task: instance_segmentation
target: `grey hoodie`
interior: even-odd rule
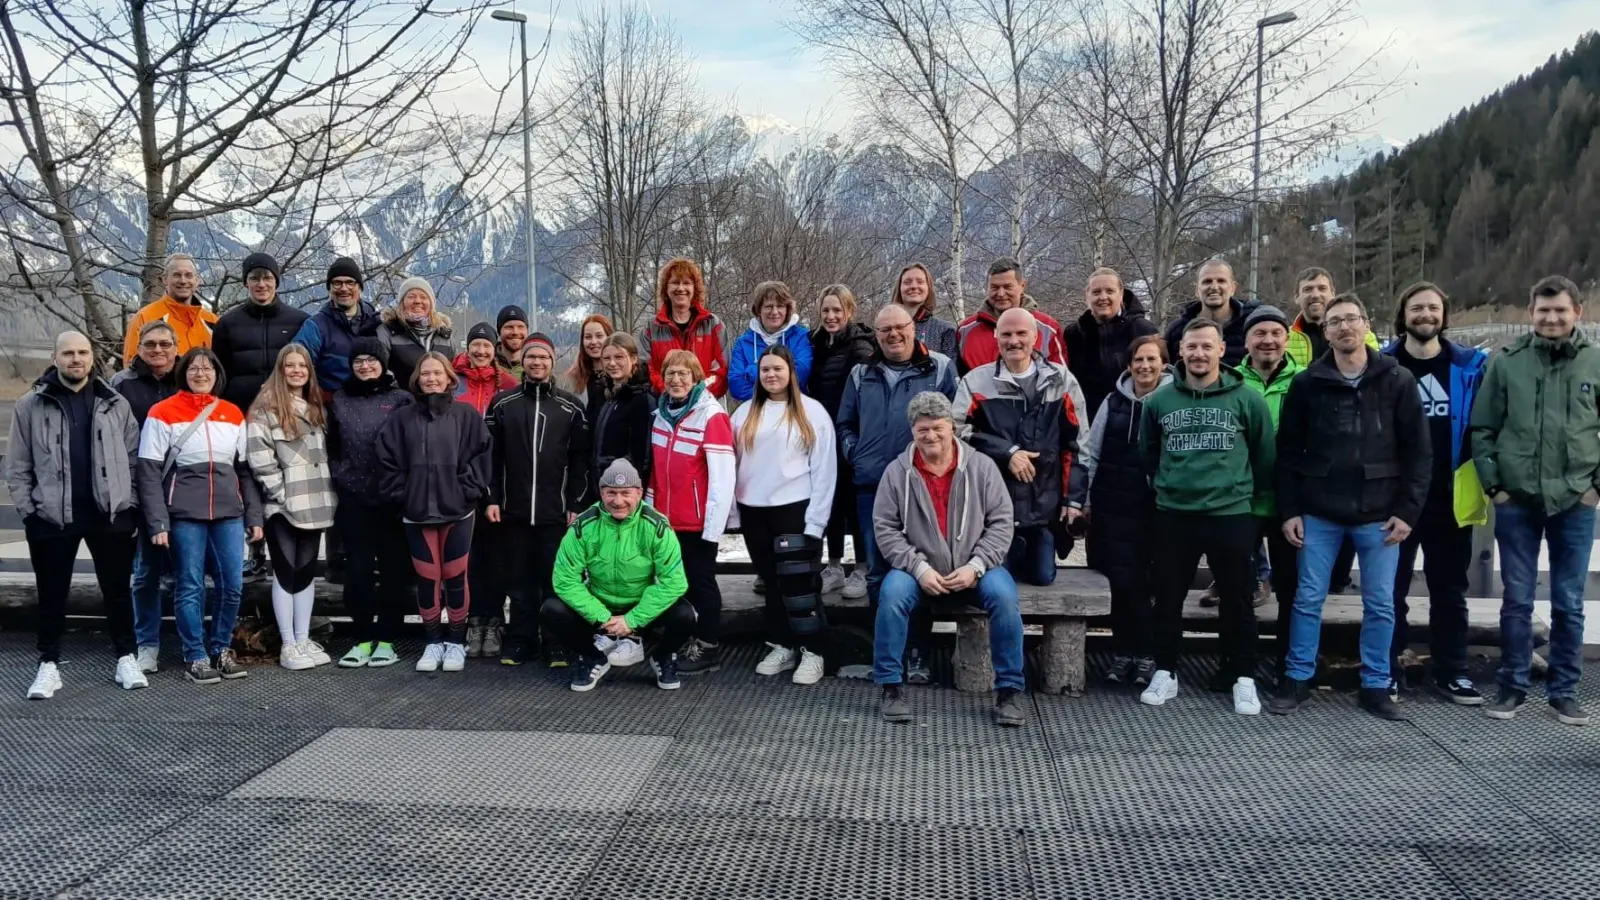
[[[929,492],[913,461],[916,448],[914,442],[889,464],[877,489],[873,513],[874,533],[881,553],[890,566],[918,578],[929,569],[946,576],[962,565],[971,565],[980,575],[1003,562],[1012,542],[1014,527],[1012,502],[1000,471],[993,461],[957,438],[955,472],[947,512],[948,540],[940,529]]]

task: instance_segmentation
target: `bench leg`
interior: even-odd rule
[[[983,616],[963,616],[957,620],[957,639],[953,662],[955,686],[957,690],[965,692],[988,692],[993,688],[994,674],[990,648],[988,618]]]
[[[1045,692],[1062,693],[1075,697],[1081,696],[1086,686],[1086,619],[1056,618],[1045,621],[1042,654]]]

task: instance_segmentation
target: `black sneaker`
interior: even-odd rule
[[[508,666],[521,666],[531,658],[533,654],[527,642],[519,639],[507,641],[503,644],[500,655],[500,664]]]
[[[715,672],[720,669],[720,645],[706,642],[693,637],[678,654],[677,666],[680,673],[685,675]]]
[[[563,646],[551,646],[548,651],[547,655],[548,659],[548,667],[552,669],[568,668],[570,664],[570,652]]]
[[[1137,686],[1148,686],[1153,678],[1158,668],[1155,660],[1150,657],[1143,657],[1136,660],[1132,678],[1132,683]]]
[[[1311,683],[1285,677],[1280,681],[1278,690],[1268,702],[1268,712],[1277,715],[1287,715],[1296,711],[1311,699]]]
[[[234,651],[227,649],[218,654],[214,662],[213,666],[223,679],[233,680],[248,677],[249,671],[237,662]]]
[[[602,657],[587,658],[574,659],[575,664],[572,668],[569,683],[571,690],[578,692],[586,692],[592,690],[611,667],[609,661]]]
[[[880,712],[885,721],[892,723],[910,723],[914,719],[909,702],[905,698],[901,685],[895,684],[884,685],[880,702]]]
[[[223,676],[207,659],[201,659],[188,664],[185,675],[188,680],[197,684],[213,684],[220,683]]]
[[[656,678],[657,687],[663,690],[676,690],[681,687],[677,654],[671,654],[667,658],[659,660],[653,658],[649,661]]]
[[[1119,684],[1131,682],[1135,662],[1132,657],[1125,655],[1115,655],[1103,678],[1109,684]]]
[[[1498,689],[1496,699],[1485,707],[1485,714],[1490,718],[1502,720],[1508,720],[1513,718],[1518,710],[1526,701],[1526,693],[1516,689],[1502,686]]]
[[[1475,687],[1471,680],[1463,676],[1446,682],[1436,682],[1434,686],[1435,692],[1454,703],[1460,705],[1475,706],[1484,704],[1484,697]]]
[[[1586,726],[1590,724],[1590,717],[1573,697],[1562,697],[1548,700],[1549,706],[1562,724],[1577,726]]]
[[[908,652],[905,666],[906,678],[906,683],[916,685],[926,685],[932,683],[931,672],[920,651],[921,650],[913,649]]]
[[[1390,721],[1406,721],[1407,717],[1390,698],[1387,688],[1362,688],[1359,693],[1359,704],[1361,708],[1378,717]]]
[[[1397,704],[1400,702],[1401,694],[1401,688],[1399,680],[1391,677],[1386,690],[1390,702]]]
[[[1003,689],[997,692],[995,705],[992,712],[994,722],[998,725],[1010,727],[1020,727],[1026,723],[1026,715],[1020,699],[1021,692],[1014,689]]]

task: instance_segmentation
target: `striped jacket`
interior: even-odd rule
[[[274,413],[264,410],[253,411],[247,426],[247,451],[249,465],[261,487],[266,518],[281,514],[295,529],[320,530],[333,527],[337,497],[330,469],[325,428],[314,428],[305,417],[305,401],[295,398],[296,411],[301,417],[301,432],[293,441],[287,438]]]
[[[151,534],[166,533],[174,519],[208,522],[243,517],[248,528],[262,525],[260,495],[246,461],[246,431],[242,412],[232,404],[221,400],[211,416],[177,448],[176,463],[170,473],[164,474],[167,453],[214,398],[184,390],[152,407],[141,432],[137,466],[140,506]]]

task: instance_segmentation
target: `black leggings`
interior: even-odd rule
[[[866,564],[863,540],[858,516],[855,488],[848,477],[841,477],[836,485],[834,499],[825,533],[827,551],[832,565],[843,566],[844,540],[847,534],[852,538],[857,565],[864,568]],[[851,470],[841,462],[840,472],[848,474]]]
[[[765,607],[766,640],[777,645],[792,648],[797,645],[790,628],[789,617],[777,574],[774,541],[779,535],[802,534],[805,528],[805,517],[808,500],[779,506],[759,507],[738,504],[741,525],[747,550],[757,574],[766,582]]]
[[[315,573],[322,533],[318,530],[302,529],[290,524],[283,514],[275,514],[268,519],[264,530],[274,578],[278,585],[291,594],[296,594],[311,586]]]
[[[405,592],[414,582],[405,533],[398,510],[387,507],[368,506],[342,495],[336,514],[336,524],[345,552],[345,574],[344,597],[357,642],[376,641],[392,643],[397,640],[410,604],[405,601]]]
[[[441,524],[405,524],[408,546],[417,578],[416,590],[418,607],[428,642],[438,643],[444,634],[441,622],[443,610],[449,609],[449,640],[453,643],[464,643],[470,604],[467,574],[475,518],[470,516],[459,521]]]
[[[703,540],[700,531],[675,531],[680,545],[682,559],[688,583],[688,590],[683,599],[687,600],[696,613],[694,636],[704,643],[715,645],[719,643],[722,603],[722,597],[716,577],[718,542]]]

